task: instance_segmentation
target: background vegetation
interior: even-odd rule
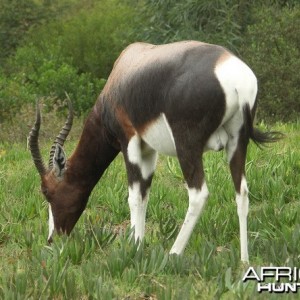
[[[205,171],[211,196],[183,257],[170,257],[168,253],[183,220],[187,205],[187,195],[177,161],[171,158],[160,158],[152,189],[147,218],[147,231],[145,243],[139,252],[129,240],[128,226],[129,222],[126,176],[122,158],[117,158],[92,193],[88,206],[70,238],[56,237],[51,248],[45,244],[47,232],[47,208],[39,189],[39,177],[26,150],[26,138],[33,122],[35,99],[43,99],[43,125],[41,131],[41,147],[44,157],[48,153],[51,141],[63,123],[65,110],[65,90],[69,94],[74,104],[77,116],[65,151],[71,153],[79,137],[84,119],[104,85],[114,62],[124,47],[134,41],[146,41],[157,44],[186,39],[194,39],[223,45],[238,55],[251,66],[259,80],[259,103],[258,118],[264,130],[266,122],[276,123],[275,129],[286,133],[286,138],[263,152],[252,144],[249,150],[247,170],[250,193],[249,236],[250,263],[256,268],[270,265],[299,267],[300,229],[299,215],[300,183],[300,127],[299,122],[300,104],[300,48],[300,5],[298,0],[236,0],[230,1],[216,0],[16,0],[0,0],[0,299],[253,299],[266,297],[256,293],[254,284],[244,284],[240,281],[247,267],[239,262],[238,220],[235,206],[233,185],[222,153],[210,153],[205,155]]]
[[[217,0],[213,1],[197,0],[185,1],[163,0],[124,1],[108,0],[21,0],[0,0],[0,7],[0,109],[0,124],[16,115],[21,106],[33,103],[36,98],[43,96],[53,98],[48,104],[48,108],[63,99],[65,90],[69,93],[79,114],[84,114],[89,110],[103,87],[115,60],[124,47],[134,41],[147,41],[157,44],[186,39],[194,39],[224,45],[244,59],[256,73],[259,80],[260,90],[259,118],[271,121],[291,121],[297,119],[300,111],[299,92],[300,75],[298,71],[300,66],[299,40],[300,34],[300,5],[298,1],[255,0],[251,1],[236,0],[232,1]]]

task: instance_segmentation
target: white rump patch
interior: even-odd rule
[[[256,77],[250,68],[243,62],[235,56],[229,56],[216,65],[215,69],[215,73],[222,87],[226,97],[226,108],[225,115],[223,119],[222,124],[226,123],[235,113],[243,108],[246,103],[248,103],[251,110],[255,102],[257,91],[257,81]]]
[[[146,130],[142,135],[142,139],[152,148],[157,152],[171,156],[175,156],[177,155],[175,143],[172,131],[166,117],[163,112]]]
[[[48,226],[49,230],[48,239],[47,238],[48,242],[52,237],[54,232],[54,230],[55,229],[54,222],[53,214],[52,211],[50,203],[48,208],[49,212],[49,217],[48,221],[49,227]]]

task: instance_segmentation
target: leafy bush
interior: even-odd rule
[[[43,97],[51,97],[53,101],[46,103],[48,107],[55,105],[59,101],[65,99],[65,92],[67,92],[71,98],[75,110],[80,114],[85,112],[91,108],[107,80],[94,78],[90,73],[84,73],[80,74],[76,68],[62,61],[59,65],[55,60],[48,60],[44,59],[38,55],[37,51],[32,51],[28,48],[22,48],[15,61],[16,62],[19,60],[26,62],[18,71],[15,76],[11,77],[0,76],[0,118],[4,119],[12,116],[19,111],[21,106],[27,103],[33,103],[35,99]],[[24,57],[28,57],[27,61]],[[21,52],[21,58],[19,55]]]
[[[33,29],[26,41],[25,47],[28,54],[32,56],[31,62],[35,68],[41,62],[36,60],[30,51],[37,52],[41,59],[52,60],[57,64],[65,62],[71,65],[77,69],[79,73],[89,73],[98,78],[107,78],[116,59],[125,46],[131,42],[129,37],[133,24],[132,17],[133,13],[129,7],[115,0],[107,0],[99,2],[94,0],[92,7],[88,7],[70,18],[55,21]],[[25,66],[29,66],[22,56],[19,62]]]
[[[6,57],[16,48],[24,34],[36,20],[40,12],[39,6],[33,1],[2,0],[0,3],[0,42],[1,46],[0,51],[0,60]]]
[[[249,64],[258,77],[259,83],[259,107],[258,114],[261,119],[289,121],[295,120],[299,118],[300,110],[300,88],[299,90],[300,75],[299,71],[300,67],[300,6],[295,4],[294,8],[285,7],[279,10],[272,6],[267,6],[259,7],[255,13],[257,19],[255,24],[248,27],[247,33],[244,39],[244,44],[241,51],[243,57]]]
[[[27,103],[34,101],[34,97],[31,93],[27,85],[23,85],[22,83],[17,81],[12,78],[8,78],[0,73],[0,124],[3,120],[11,118],[15,113],[19,111],[20,107],[21,106]]]
[[[106,81],[104,79],[98,80],[92,77],[91,74],[87,73],[78,74],[78,71],[73,67],[63,62],[60,66],[56,66],[52,61],[46,61],[31,77],[33,88],[36,94],[41,96],[46,95],[50,96],[54,98],[63,99],[65,98],[65,91],[67,91],[72,100],[73,105],[75,110],[80,113],[83,113],[92,107],[98,95],[103,88]]]
[[[76,111],[82,113],[91,107],[102,88],[116,58],[126,45],[137,40],[162,43],[185,39],[194,39],[223,45],[240,54],[247,61],[258,77],[260,85],[260,104],[259,116],[264,119],[285,120],[295,120],[299,114],[299,71],[299,21],[299,5],[296,0],[260,1],[229,1],[171,0],[120,1],[114,0],[86,0],[16,1],[2,0],[0,4],[0,41],[4,45],[0,50],[0,121],[14,115],[24,103],[32,102],[38,97],[49,97],[63,100],[65,90],[71,95]]]
[[[1,46],[0,51],[0,62],[3,62],[8,56],[12,55],[17,47],[22,44],[27,32],[33,27],[44,24],[50,20],[53,20],[65,16],[66,11],[70,15],[71,2],[74,8],[80,9],[80,5],[73,5],[75,4],[73,0],[53,0],[49,1],[37,0],[0,0],[0,42]]]
[[[83,12],[65,24],[62,35],[61,48],[62,55],[66,57],[71,57],[72,63],[78,68],[80,72],[89,72],[99,78],[107,78],[112,68],[114,62],[124,47],[130,43],[130,35],[133,24],[133,12],[129,7],[115,0],[106,0],[98,3],[90,10]]]
[[[3,75],[0,80],[1,87],[1,115],[2,119],[14,114],[24,102],[31,102],[38,97],[50,97],[55,98],[59,101],[65,98],[65,90],[69,94],[73,102],[75,110],[79,113],[83,113],[90,109],[103,87],[115,60],[121,51],[128,43],[132,22],[132,13],[129,7],[114,0],[97,1],[93,0],[83,4],[84,8],[65,19],[56,19],[52,22],[32,28],[28,34],[22,47],[18,47],[15,54],[8,59],[2,69]]]

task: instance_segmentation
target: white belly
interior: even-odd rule
[[[153,149],[158,152],[170,156],[177,156],[176,148],[174,138],[169,124],[166,118],[165,114],[162,113],[156,121],[151,124],[141,136],[142,140]],[[204,148],[205,151],[211,150],[218,151],[224,148],[228,141],[228,135],[224,128],[220,127],[211,135]]]
[[[165,114],[162,113],[156,121],[151,124],[142,135],[143,141],[156,151],[163,154],[171,156],[177,156],[175,143],[171,128],[166,118]]]

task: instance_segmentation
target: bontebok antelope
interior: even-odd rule
[[[35,124],[30,133],[29,142],[32,158],[41,177],[41,189],[49,204],[49,230],[48,241],[51,242],[54,231],[69,234],[84,210],[91,192],[103,173],[121,150],[125,159],[129,188],[129,201],[131,223],[136,241],[142,241],[145,231],[145,220],[151,182],[155,170],[158,153],[177,156],[188,188],[189,205],[183,224],[170,253],[179,254],[183,253],[194,227],[208,197],[208,190],[204,176],[202,157],[205,150],[226,150],[231,173],[236,192],[236,199],[240,230],[241,260],[248,261],[247,236],[248,192],[245,174],[245,163],[247,147],[250,138],[257,143],[271,142],[277,140],[276,133],[264,133],[254,128],[253,123],[256,107],[257,81],[255,75],[247,65],[223,47],[194,41],[186,41],[163,45],[155,45],[144,43],[135,43],[127,47],[116,61],[105,86],[87,119],[79,142],[73,155],[67,160],[62,146],[72,126],[73,112],[69,102],[69,114],[65,125],[55,140],[50,153],[49,167],[45,168],[39,149],[38,139],[41,120],[38,104]]]

